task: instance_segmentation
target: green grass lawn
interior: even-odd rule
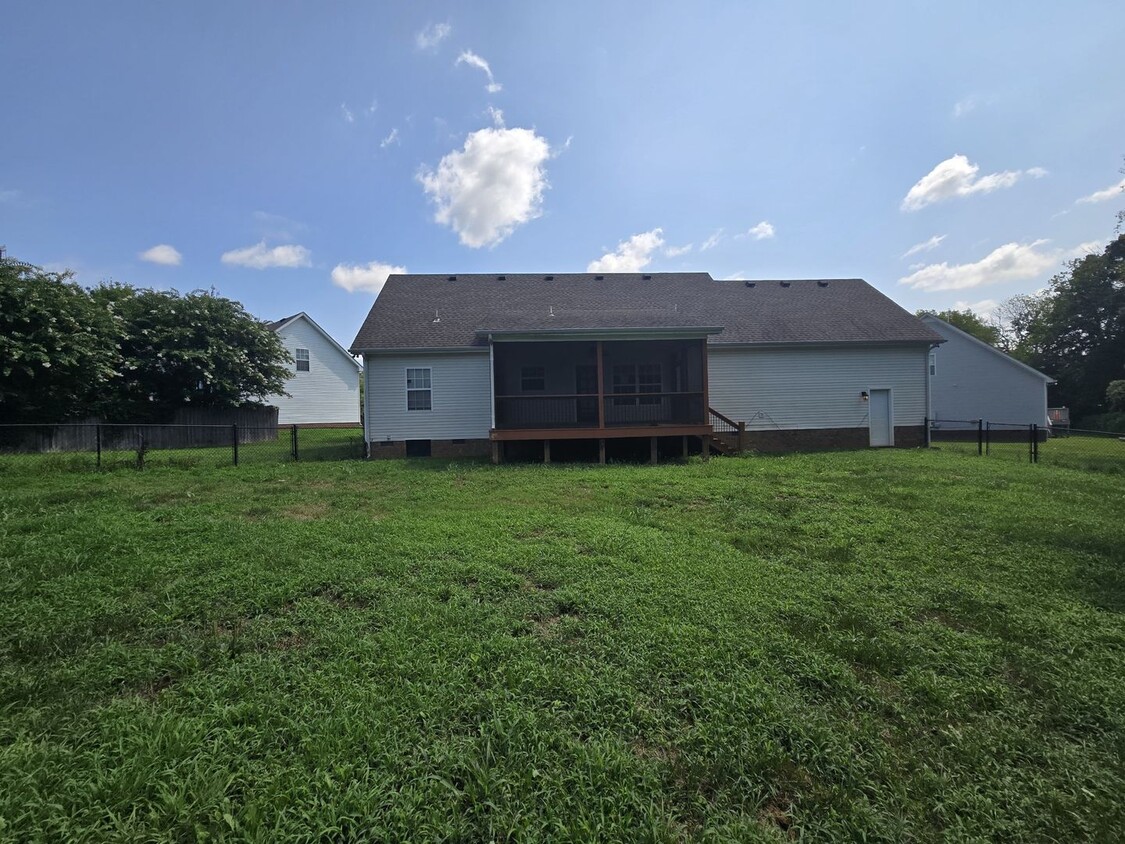
[[[39,472],[31,461],[0,462],[0,839],[607,840],[1119,840],[1125,825],[1125,485],[1121,476],[930,451],[862,451],[646,467],[500,466],[440,462],[251,463],[238,467],[95,472]]]

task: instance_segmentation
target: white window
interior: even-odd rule
[[[296,372],[306,372],[310,371],[310,354],[308,349],[302,348],[296,348],[295,353]]]
[[[936,365],[937,359],[935,353],[931,353],[929,356],[929,376],[936,376]]]
[[[639,393],[653,393],[658,394],[662,392],[662,377],[661,364],[640,364],[637,368],[637,384]],[[657,395],[650,397],[641,397],[638,402],[643,405],[648,404],[659,404],[661,400]]]
[[[612,370],[612,388],[614,393],[621,394],[651,393],[658,394],[662,392],[663,385],[661,364],[634,364],[615,365]],[[661,400],[658,395],[648,396],[614,398],[614,406],[627,406],[659,404]]]
[[[427,411],[432,409],[432,387],[431,368],[406,368],[407,411]]]
[[[521,392],[528,392],[537,391],[541,392],[545,390],[545,367],[541,366],[526,366],[521,368]]]

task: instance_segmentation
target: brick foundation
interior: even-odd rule
[[[869,448],[870,436],[868,427],[856,428],[759,430],[746,431],[745,442],[747,450],[767,453],[774,452]],[[906,448],[923,446],[925,442],[925,426],[896,426],[894,434],[895,447]]]
[[[447,440],[430,440],[430,457],[452,459],[489,457],[491,453],[491,442],[486,439],[468,439],[459,441]],[[407,457],[407,446],[405,441],[373,441],[368,444],[368,454],[370,459],[400,459]]]

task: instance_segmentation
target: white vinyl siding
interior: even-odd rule
[[[984,420],[1028,425],[1032,424],[1047,425],[1047,379],[1022,366],[1017,362],[966,337],[939,320],[923,320],[947,340],[934,351],[935,371],[931,381],[931,416],[938,420]]]
[[[294,359],[294,372],[286,382],[285,389],[289,396],[272,396],[265,399],[265,403],[279,407],[279,424],[347,423],[356,424],[360,423],[359,371],[355,362],[325,337],[320,331],[301,316],[279,330],[278,334],[284,346]],[[302,359],[307,363],[307,370],[302,368]]]
[[[928,355],[927,346],[897,347],[856,347],[840,346],[821,348],[727,349],[711,346],[708,364],[710,406],[732,419],[746,422],[748,430],[848,428],[868,427],[870,405],[861,398],[864,391],[891,388],[895,426],[922,426],[925,420]]]
[[[368,441],[430,439],[488,439],[491,421],[489,354],[484,351],[479,353],[452,353],[382,354],[365,356],[366,384],[366,434]],[[406,371],[429,370],[431,406],[427,411],[408,410]]]

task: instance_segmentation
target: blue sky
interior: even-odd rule
[[[982,311],[1013,294],[1039,289],[1071,254],[1110,238],[1125,197],[1119,190],[1125,145],[1125,88],[1120,81],[1125,8],[1120,2],[926,3],[847,4],[835,3],[587,3],[41,2],[8,7],[0,69],[5,130],[0,136],[0,239],[16,257],[53,268],[71,267],[87,285],[104,279],[185,290],[213,286],[265,319],[305,310],[347,345],[390,267],[420,272],[637,270],[704,270],[721,277],[864,277],[909,309],[970,303]]]

